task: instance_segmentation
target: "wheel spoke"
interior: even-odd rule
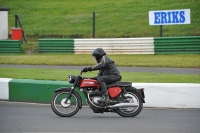
[[[66,114],[72,113],[77,107],[77,102],[78,104],[76,97],[72,94],[70,98],[67,102],[66,104],[65,102],[67,95],[68,97],[68,92],[63,92],[61,93],[60,93],[55,97],[54,102],[55,109],[60,113],[65,115]]]
[[[125,100],[129,103],[134,103],[135,105],[136,106],[127,107],[123,107],[118,109],[123,113],[128,114],[130,114],[136,112],[139,107],[139,102],[140,102],[138,98],[135,94],[131,93],[127,93],[126,96],[128,98]]]

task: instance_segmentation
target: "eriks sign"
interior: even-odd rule
[[[149,25],[166,25],[183,24],[189,24],[191,23],[190,18],[190,9],[180,9],[178,10],[170,10],[154,11],[149,11]]]

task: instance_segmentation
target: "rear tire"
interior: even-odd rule
[[[129,101],[129,103],[135,103],[139,106],[135,107],[126,107],[120,108],[116,110],[117,114],[123,117],[134,117],[138,115],[141,111],[143,107],[143,103],[141,98],[137,92],[128,90],[127,91],[126,95],[128,95],[127,101]]]
[[[72,93],[70,98],[67,102],[66,104],[65,102],[66,98],[69,94],[69,92],[67,91],[60,91],[56,93],[55,94],[52,99],[51,102],[51,107],[54,113],[58,115],[58,116],[65,117],[70,117],[76,114],[79,110],[80,105],[79,101],[80,99],[79,100],[79,95],[76,91],[72,91],[74,92]]]

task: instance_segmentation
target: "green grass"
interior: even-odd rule
[[[0,54],[0,64],[15,64],[46,65],[94,65],[91,55],[56,54],[37,54],[37,38],[92,38],[92,12],[96,12],[96,37],[101,38],[137,37],[155,37],[159,36],[159,26],[149,26],[148,12],[154,10],[164,10],[187,9],[191,9],[191,24],[185,25],[173,25],[163,26],[163,36],[196,36],[200,35],[200,7],[199,9],[200,1],[198,0],[124,0],[126,1],[118,0],[55,0],[42,0],[38,1],[34,0],[1,0],[0,6],[6,6],[12,8],[9,12],[9,30],[13,27],[15,22],[14,17],[15,13],[19,15],[25,32],[28,38],[28,45],[22,45],[24,52],[31,54],[22,55]],[[200,68],[200,55],[194,55],[187,55],[108,55],[114,60],[118,66],[147,67],[159,67],[182,68]],[[28,69],[6,68],[0,68],[0,77],[11,78],[39,79],[50,80],[57,80],[66,81],[69,74],[77,75],[80,71],[72,70],[74,71],[46,69]],[[121,81],[139,82],[172,83],[200,83],[200,75],[186,74],[141,73],[127,72],[122,72],[123,80]],[[84,74],[91,77],[96,75],[96,72]]]
[[[116,62],[117,66],[123,66],[144,67],[162,67],[185,68],[200,68],[200,55],[192,55],[187,55],[107,55],[110,57]],[[95,63],[90,55],[85,55],[63,54],[34,54],[16,55],[2,54],[0,57],[0,64],[4,64],[35,65],[74,65],[78,66],[84,65],[88,66],[95,65]],[[65,70],[43,69],[36,69],[4,68],[0,68],[0,77],[11,78],[34,79],[50,80],[54,80],[67,81],[68,76],[69,74],[78,75],[80,71],[76,70]],[[122,81],[138,82],[167,83],[200,83],[200,75],[196,74],[197,75],[191,74],[174,74],[152,73],[148,73],[126,72],[122,72],[123,79]],[[93,77],[97,75],[97,72],[90,72],[83,75],[86,77]]]
[[[92,38],[92,12],[96,12],[96,38],[108,38],[115,37],[113,38],[124,37],[154,37],[159,36],[159,26],[149,26],[148,11],[159,10],[191,9],[191,24],[185,25],[177,25],[163,26],[163,36],[192,36],[200,35],[200,20],[199,16],[200,12],[200,7],[199,9],[200,1],[198,0],[131,0],[124,0],[126,1],[118,0],[60,0],[42,0],[38,1],[34,0],[4,0],[0,2],[0,6],[5,6],[10,7],[9,16],[9,29],[14,26],[14,15],[18,14],[22,23],[24,30],[28,37],[40,38],[45,37],[54,37],[77,38]]]
[[[117,66],[123,66],[142,67],[159,67],[180,68],[200,68],[200,55],[186,54],[188,55],[108,55],[110,58],[114,60]],[[79,66],[85,65],[87,66],[91,65],[95,65],[95,62],[93,60],[91,55],[84,55],[64,54],[29,54],[15,55],[4,54],[0,55],[0,64],[17,64],[22,65],[20,64],[37,65],[67,65],[74,66],[72,65]]]
[[[68,75],[70,74],[74,75],[78,75],[80,71],[76,70],[65,70],[45,69],[32,69],[28,68],[24,69],[18,68],[0,68],[0,77],[13,78],[29,79],[48,80],[52,80],[67,81],[68,79]],[[146,73],[128,72],[121,72],[122,77],[122,81],[136,82],[155,83],[200,83],[200,75],[196,74],[188,74],[190,75],[184,74],[173,74],[153,73]],[[97,72],[89,72],[82,75],[85,77],[95,77],[97,74]]]

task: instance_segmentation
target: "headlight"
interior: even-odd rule
[[[69,83],[74,83],[75,81],[75,76],[71,75],[69,75],[68,80]]]

